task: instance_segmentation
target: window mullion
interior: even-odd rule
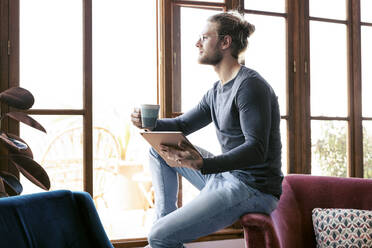
[[[93,151],[92,144],[93,140],[92,133],[92,76],[92,0],[83,0],[83,108],[85,112],[83,119],[83,136],[84,134],[83,143],[83,173],[84,191],[89,192],[93,197]]]
[[[172,28],[173,33],[172,42],[173,55],[172,86],[172,114],[175,112],[181,112],[182,99],[181,98],[181,55],[182,57],[181,50],[181,12],[181,7],[173,4],[173,30]]]
[[[1,92],[9,88],[9,83],[10,77],[9,73],[10,69],[9,58],[8,52],[11,50],[8,50],[8,42],[10,41],[9,32],[10,25],[9,24],[11,17],[9,11],[11,3],[8,1],[0,0],[0,59],[0,92]],[[6,118],[1,121],[1,131],[7,131],[9,125],[8,119],[10,118]],[[6,163],[0,163],[0,169],[4,170],[8,170]],[[2,154],[6,152],[6,149],[1,147],[0,150]],[[1,108],[6,111],[7,106],[4,104],[2,104]],[[17,130],[18,134],[19,132],[18,128]],[[19,172],[14,172],[17,173]]]
[[[19,49],[20,38],[19,33],[19,4],[20,6],[19,0],[12,1],[8,1],[8,20],[4,23],[8,23],[8,27],[1,27],[8,31],[8,37],[7,52],[8,56],[3,56],[7,58],[7,62],[8,71],[6,72],[8,81],[2,82],[2,87],[10,88],[15,87],[20,85],[20,70],[19,62],[20,58]],[[5,118],[5,122],[4,126],[6,130],[10,133],[18,135],[20,134],[20,123],[10,118]],[[15,175],[19,175],[19,171],[11,171]],[[5,109],[9,112],[9,107],[5,105]],[[9,170],[15,169],[12,167],[8,167]]]
[[[160,107],[160,117],[164,118],[172,116],[172,79],[173,63],[172,40],[172,0],[160,0],[160,51],[160,78],[159,83]]]
[[[295,170],[295,143],[294,127],[295,122],[294,115],[295,111],[294,106],[296,106],[294,103],[295,100],[294,87],[296,79],[296,75],[294,66],[296,57],[298,57],[298,40],[296,37],[298,34],[298,30],[295,26],[298,22],[298,12],[294,1],[287,0],[286,4],[287,22],[287,84],[286,88],[287,102],[286,110],[288,118],[287,121],[287,154],[281,154],[287,157],[287,165],[281,165],[286,167],[287,173],[292,173],[297,170]]]
[[[8,67],[8,71],[4,71],[7,76],[7,80],[2,82],[2,90],[17,86],[19,86],[19,0],[15,0],[13,1],[8,1],[8,10],[6,15],[8,19],[1,28],[4,33],[3,36],[5,40],[2,39],[6,45],[5,48],[8,50],[1,54],[8,55],[9,56],[4,56],[6,65],[4,69]],[[4,125],[8,132],[14,134],[19,135],[19,122],[6,117]],[[6,7],[6,1],[3,1],[4,7]],[[10,107],[5,106],[5,110]],[[8,26],[4,25],[8,24]]]
[[[297,0],[293,1],[288,0],[287,5],[289,16],[289,27],[293,29],[288,33],[291,34],[289,46],[293,53],[292,59],[289,53],[288,71],[289,73],[289,83],[288,90],[290,90],[288,105],[290,109],[288,111],[290,117],[288,122],[289,164],[288,173],[304,173],[309,174],[311,171],[311,145],[310,138],[311,134],[310,129],[310,75],[308,67],[309,63],[309,4],[308,0],[304,1]]]
[[[240,11],[244,9],[244,0],[225,0],[225,9],[226,11],[231,10],[236,10]]]
[[[360,0],[348,0],[348,68],[349,73],[348,88],[348,99],[349,103],[348,105],[349,119],[350,117],[348,132],[348,176],[355,177],[363,177],[363,144],[362,121],[362,110],[361,77],[361,45],[360,4]]]
[[[311,113],[310,108],[311,104],[310,89],[311,85],[310,84],[310,39],[309,24],[310,26],[309,17],[309,0],[304,1],[302,24],[304,28],[302,46],[303,46],[302,53],[302,58],[300,62],[300,69],[302,72],[303,80],[301,84],[303,87],[302,95],[303,101],[303,105],[300,105],[304,108],[299,112],[303,114],[302,115],[302,163],[302,167],[300,173],[311,174],[311,122],[310,117]]]

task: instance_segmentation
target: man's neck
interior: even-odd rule
[[[232,58],[224,58],[220,63],[214,66],[214,68],[216,72],[217,73],[222,85],[223,85],[231,80],[237,75],[239,71],[241,66],[236,59]]]

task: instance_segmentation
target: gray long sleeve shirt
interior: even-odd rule
[[[242,66],[236,77],[223,85],[218,81],[203,97],[199,104],[191,110],[176,118],[168,119],[159,119],[156,124],[155,131],[180,131],[187,135],[213,122],[215,126],[218,139],[222,149],[222,154],[209,158],[204,158],[202,173],[207,174],[229,171],[242,181],[251,186],[263,192],[271,194],[279,198],[281,191],[281,184],[283,177],[281,170],[281,160],[280,115],[277,97],[271,87],[257,72],[246,67]]]

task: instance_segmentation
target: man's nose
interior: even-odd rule
[[[199,47],[197,48],[201,47],[201,39],[199,38],[196,43],[195,45],[197,46],[195,47]]]

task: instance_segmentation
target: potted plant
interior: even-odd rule
[[[21,194],[23,188],[19,180],[18,173],[13,172],[19,172],[21,173],[34,184],[45,190],[49,190],[50,186],[50,181],[46,172],[37,162],[33,160],[33,154],[26,142],[16,135],[5,132],[0,127],[0,197],[17,195]],[[35,120],[26,114],[24,110],[30,109],[34,103],[34,96],[27,90],[20,87],[12,87],[0,93],[0,103],[7,105],[11,111],[6,112],[0,107],[0,123],[5,118],[10,118],[25,124],[46,133],[44,127]],[[8,163],[8,167],[7,165],[3,163]]]

